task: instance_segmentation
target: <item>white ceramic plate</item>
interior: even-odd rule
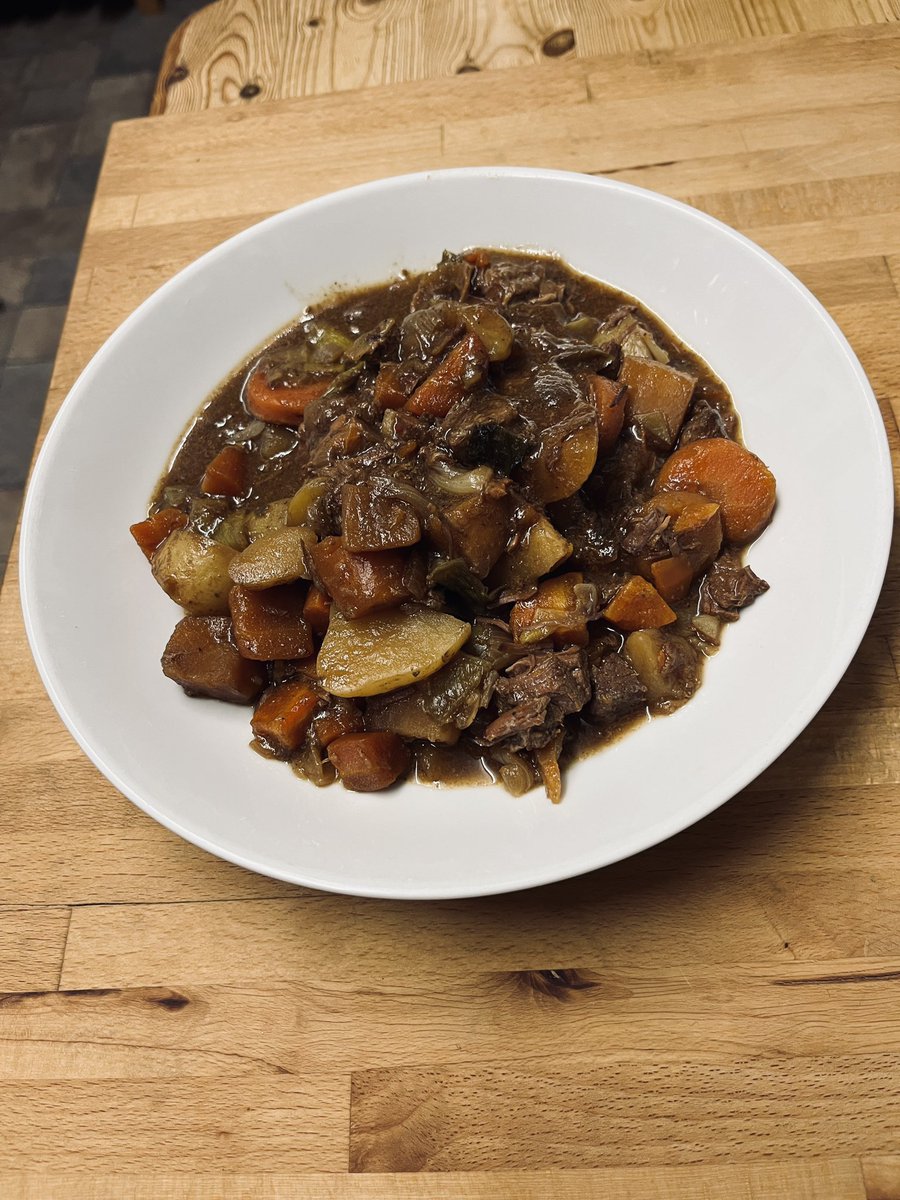
[[[37,461],[25,508],[21,555],[22,597],[29,639],[45,686],[65,723],[108,780],[151,816],[195,844],[255,871],[319,888],[373,896],[412,898],[457,897],[520,889],[585,872],[646,848],[702,818],[754,778],[799,734],[834,688],[864,633],[882,582],[890,538],[892,490],[884,429],[870,387],[842,334],[810,293],[778,263],[739,234],[693,209],[618,182],[559,172],[497,168],[421,174],[375,182],[314,201],[265,221],[212,251],[166,284],[127,320],[91,361],[62,407]],[[774,522],[752,550],[751,564],[771,585],[771,591],[730,628],[697,696],[673,716],[651,722],[568,771],[564,802],[554,808],[539,790],[516,800],[499,788],[433,789],[411,784],[380,796],[316,789],[248,750],[248,709],[188,699],[159,669],[159,655],[180,613],[153,582],[129,535],[183,427],[212,388],[251,350],[335,285],[378,283],[402,267],[423,270],[449,249],[474,245],[532,248],[559,254],[576,268],[637,296],[705,358],[732,390],[748,445],[774,469],[780,493]]]

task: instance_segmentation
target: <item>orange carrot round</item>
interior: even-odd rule
[[[302,419],[305,409],[310,402],[321,397],[331,384],[332,380],[327,378],[313,378],[298,385],[268,384],[264,371],[258,368],[249,376],[244,389],[245,404],[250,413],[261,420],[276,424],[297,425]]]
[[[711,438],[692,442],[673,453],[661,468],[654,490],[658,492],[690,490],[701,493],[720,505],[725,539],[740,546],[751,542],[760,534],[770,520],[776,500],[776,486],[773,474],[758,457],[736,442],[722,438]]]

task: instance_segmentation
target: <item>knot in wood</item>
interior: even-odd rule
[[[547,37],[543,43],[542,48],[543,54],[550,57],[559,57],[571,51],[575,45],[575,33],[570,27],[555,32]]]

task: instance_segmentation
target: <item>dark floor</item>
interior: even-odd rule
[[[125,3],[114,9],[82,6],[54,12],[36,2],[21,6],[29,17],[0,17],[0,581],[4,572],[88,214],[111,122],[148,113],[157,72],[168,38],[183,18],[204,5],[190,0],[166,0],[160,14],[146,14]]]

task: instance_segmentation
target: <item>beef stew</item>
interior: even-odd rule
[[[718,648],[722,627],[768,587],[742,561],[743,550],[770,521],[775,502],[775,478],[741,442],[737,416],[724,384],[660,322],[631,298],[546,256],[481,249],[445,256],[433,270],[331,299],[307,313],[231,376],[202,408],[155,492],[148,518],[131,528],[160,585],[186,612],[163,656],[164,671],[190,694],[254,704],[253,744],[320,786],[337,777],[352,790],[381,790],[413,770],[424,780],[497,779],[516,795],[541,782],[554,802],[562,795],[561,763],[601,744],[641,717],[670,711],[687,701],[701,682],[703,661]]]

